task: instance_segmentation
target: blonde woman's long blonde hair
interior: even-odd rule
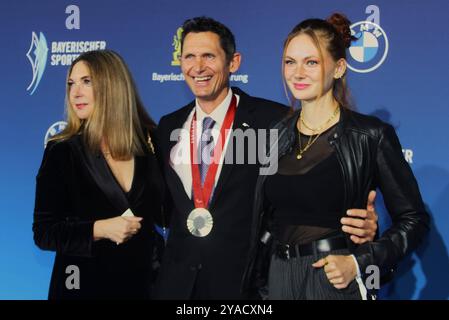
[[[75,59],[68,71],[67,81],[75,64],[82,61],[86,64],[90,72],[95,101],[93,111],[88,119],[80,120],[76,115],[70,103],[69,94],[70,87],[66,85],[65,109],[68,126],[62,133],[56,136],[51,140],[64,140],[81,133],[85,143],[89,150],[94,153],[101,152],[102,144],[106,145],[112,157],[117,160],[128,160],[135,155],[142,155],[148,150],[147,135],[155,128],[155,124],[146,111],[140,99],[133,79],[123,59],[116,52],[109,50],[98,50],[84,53]]]

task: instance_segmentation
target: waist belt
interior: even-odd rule
[[[275,253],[278,257],[284,260],[288,260],[295,257],[300,256],[305,256],[312,255],[317,253],[321,253],[328,252],[334,250],[344,249],[348,248],[347,242],[344,236],[322,239],[305,244],[297,245],[280,244],[276,244]]]

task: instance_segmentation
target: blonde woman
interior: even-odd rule
[[[66,98],[67,128],[48,143],[37,177],[33,230],[35,243],[42,249],[56,252],[48,299],[77,299],[148,298],[154,275],[151,267],[155,236],[152,224],[161,217],[161,200],[163,196],[163,183],[155,158],[151,135],[155,125],[144,109],[129,71],[121,57],[113,51],[92,51],[80,55],[73,63],[68,72]]]

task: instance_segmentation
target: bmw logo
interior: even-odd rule
[[[44,146],[46,146],[49,139],[54,136],[60,133],[66,128],[67,124],[65,121],[58,121],[50,126],[45,135],[44,144]]]
[[[360,73],[367,73],[375,70],[380,67],[387,57],[389,45],[387,36],[384,30],[378,25],[372,22],[362,21],[351,25],[351,34],[357,38],[357,40],[353,42],[349,49],[348,64],[350,70]]]

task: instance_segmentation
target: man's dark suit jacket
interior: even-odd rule
[[[172,130],[181,129],[195,105],[194,101],[182,108],[161,118],[158,129],[160,155],[167,184],[172,197],[173,205],[171,212],[170,232],[156,287],[156,299],[238,299],[247,298],[240,292],[241,282],[248,255],[255,184],[259,173],[259,164],[232,164],[224,163],[209,208],[214,220],[213,229],[206,237],[195,237],[189,233],[186,223],[188,215],[194,208],[194,204],[185,191],[181,180],[169,163],[170,151],[178,141],[169,141]],[[239,128],[244,131],[252,129],[267,129],[269,125],[283,117],[289,108],[274,102],[249,96],[238,88],[232,88],[234,94],[240,95],[240,99],[233,124],[233,130]],[[226,156],[230,151],[230,144],[226,151]],[[246,154],[249,148],[245,148]]]

